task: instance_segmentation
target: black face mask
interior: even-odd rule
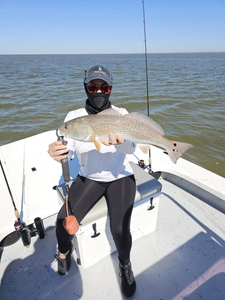
[[[87,98],[85,107],[88,114],[95,114],[100,112],[104,110],[104,109],[111,108],[111,103],[109,100],[109,98],[110,94],[107,95],[103,93],[98,93],[92,94],[87,91],[87,88],[85,84],[85,89],[88,99]]]

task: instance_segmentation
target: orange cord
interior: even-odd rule
[[[67,192],[66,197],[66,211],[68,219],[69,219],[68,205],[68,195],[69,189],[67,185],[66,187]]]

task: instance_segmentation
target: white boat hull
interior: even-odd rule
[[[225,192],[225,179],[180,158],[177,165],[171,165],[169,157],[157,148],[151,147],[153,171],[161,172],[160,180],[163,194],[160,200],[157,222],[155,231],[134,241],[131,254],[131,260],[137,284],[137,290],[132,299],[160,299],[167,300],[189,299],[220,300],[225,299],[224,281],[225,277],[225,216],[222,212]],[[48,144],[56,139],[54,132],[47,132],[30,138],[0,147],[0,157],[18,210],[22,212],[23,219],[29,224],[36,217],[43,217],[46,230],[46,236],[42,241],[37,237],[33,237],[29,248],[24,247],[21,240],[14,244],[1,250],[0,279],[1,277],[0,299],[30,299],[91,299],[123,299],[119,284],[117,252],[103,258],[95,264],[86,269],[76,264],[76,258],[74,253],[71,269],[68,275],[60,276],[57,272],[57,266],[53,256],[57,248],[54,224],[59,205],[57,193],[52,187],[62,182],[61,175],[61,165],[54,162],[47,153]],[[0,177],[1,195],[0,224],[0,240],[14,230],[13,226],[15,219],[12,203],[2,173]],[[72,160],[71,173],[75,178],[78,166]],[[133,161],[137,161],[136,156],[129,156]],[[208,198],[209,194],[214,196],[214,200]],[[37,171],[31,171],[34,166]],[[215,203],[217,198],[220,204]],[[137,152],[137,157],[142,154]],[[220,210],[215,209],[216,205]]]

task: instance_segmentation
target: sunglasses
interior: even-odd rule
[[[92,94],[93,93],[97,93],[98,90],[101,90],[101,92],[107,95],[111,92],[111,86],[107,84],[97,85],[99,84],[90,84],[88,85],[87,86],[88,92]]]

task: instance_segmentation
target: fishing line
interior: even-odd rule
[[[144,0],[142,1],[143,7],[143,16],[144,30],[144,34],[145,50],[145,57],[146,73],[146,80],[147,96],[147,113],[149,117],[149,98],[148,93],[149,95],[148,86],[148,71],[147,56],[147,48],[146,33],[146,28],[145,24],[146,26],[145,19],[145,13]]]

